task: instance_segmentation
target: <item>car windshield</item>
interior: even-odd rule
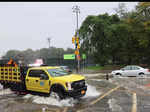
[[[49,69],[47,70],[52,77],[64,76],[69,75],[70,75],[70,74],[62,69]]]
[[[61,66],[62,69],[68,69],[68,67],[66,66]]]

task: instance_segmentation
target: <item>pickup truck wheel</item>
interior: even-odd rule
[[[52,91],[50,96],[54,97],[55,99],[59,99],[59,95],[55,92]]]
[[[139,76],[144,77],[146,75],[143,73],[139,73]]]
[[[51,96],[59,100],[65,99],[64,98],[64,96],[62,91],[57,89],[58,90],[52,90],[50,94],[50,96]]]

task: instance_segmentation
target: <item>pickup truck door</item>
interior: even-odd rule
[[[50,82],[51,84],[50,79],[48,75],[45,71],[41,71],[40,75],[39,86],[38,86],[42,92],[44,92],[49,93],[50,91]]]
[[[30,70],[26,78],[26,86],[27,90],[35,91],[40,92],[44,92],[49,93],[50,85],[49,77],[45,71],[41,70]]]

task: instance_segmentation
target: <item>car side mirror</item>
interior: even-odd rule
[[[120,70],[124,71],[126,69],[123,68]]]

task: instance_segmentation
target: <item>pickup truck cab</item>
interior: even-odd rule
[[[69,73],[65,71],[59,67],[56,67],[45,66],[41,67],[32,67],[28,69],[25,79],[25,84],[26,88],[28,91],[32,91],[46,93],[51,94],[51,92],[56,93],[59,97],[61,99],[68,97],[73,97],[75,98],[84,96],[86,93],[87,87],[85,83],[85,77],[83,76],[82,75]]]

